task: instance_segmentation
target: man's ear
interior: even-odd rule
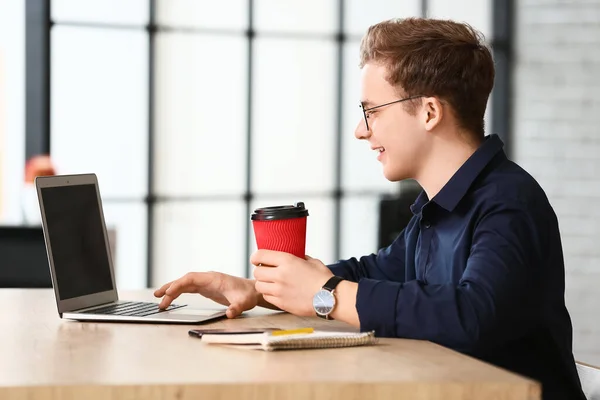
[[[427,97],[423,99],[422,115],[426,131],[431,131],[440,124],[444,116],[444,111],[441,102],[435,97]]]

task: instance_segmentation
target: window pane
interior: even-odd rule
[[[183,27],[219,29],[246,30],[248,25],[248,0],[232,0],[222,1],[202,0],[157,0],[156,5],[157,9],[156,12],[158,24],[174,27]]]
[[[63,27],[58,26],[52,30],[51,91],[51,143],[52,155],[59,173],[74,173],[93,172],[97,173],[104,197],[145,197],[147,188],[148,116],[148,55],[147,37],[143,30],[139,32],[120,30]]]
[[[161,285],[171,280],[176,279],[191,271],[218,271],[237,276],[244,276],[247,264],[243,262],[245,250],[246,237],[245,232],[246,225],[245,206],[242,201],[208,201],[206,202],[172,202],[157,204],[155,208],[155,241],[156,245],[154,249],[154,286]]]
[[[492,4],[491,0],[459,0],[450,2],[446,0],[429,0],[428,9],[428,13],[430,18],[450,19],[462,22],[466,22],[473,26],[477,30],[482,31],[488,41],[491,42],[492,26]]]
[[[84,22],[103,23],[141,25],[146,25],[149,20],[149,0],[144,0],[51,0],[52,7],[51,11],[53,20],[57,22],[65,21],[72,22]]]
[[[243,37],[164,33],[157,35],[156,48],[156,124],[155,167],[156,189],[159,194],[175,195],[242,194],[245,188],[246,164],[246,142],[247,120],[246,116],[247,88],[247,46]],[[207,62],[207,55],[219,54],[219,62]]]
[[[333,236],[334,222],[333,218],[334,214],[334,204],[333,199],[325,197],[306,197],[296,198],[279,196],[277,197],[259,197],[251,203],[251,210],[261,207],[292,204],[300,201],[304,202],[309,212],[307,223],[306,254],[327,264],[334,262],[334,247]],[[257,250],[255,235],[251,224],[249,237],[251,253]]]
[[[257,39],[255,47],[253,93],[253,142],[252,147],[253,189],[259,193],[278,193],[329,190],[333,189],[334,165],[335,115],[336,106],[334,93],[335,51],[334,42],[307,40]]]
[[[342,199],[341,259],[347,259],[353,257],[358,259],[362,256],[377,252],[378,248],[379,210],[380,196],[367,196],[359,197],[353,196]]]
[[[116,240],[116,247],[111,242],[111,248],[114,258],[117,287],[121,289],[140,289],[146,287],[147,265],[147,220],[146,205],[140,202],[130,203],[116,203],[107,200],[103,202],[103,210],[109,235],[114,232]]]
[[[395,184],[390,182],[384,177],[382,166],[376,158],[378,153],[370,149],[369,143],[355,138],[354,133],[358,123],[364,124],[364,118],[360,106],[360,70],[358,66],[359,58],[359,44],[355,42],[350,42],[344,45],[344,67],[343,103],[342,168],[342,185],[345,190],[361,191],[366,190],[386,192],[393,190]]]
[[[361,36],[365,34],[368,27],[381,21],[396,18],[401,18],[421,15],[421,0],[404,0],[400,1],[394,0],[372,0],[368,1],[360,0],[350,0],[346,2],[345,13],[345,29],[348,33]],[[453,5],[453,2],[448,3]]]
[[[310,0],[296,1],[266,0],[257,0],[254,2],[255,12],[255,26],[257,31],[299,32],[318,33],[332,33],[336,31],[338,23],[337,8],[338,0]]]
[[[0,13],[0,223],[17,224],[22,222],[23,214],[21,202],[23,201],[22,196],[25,162],[25,7],[23,1],[3,1]],[[37,195],[34,200],[37,204]]]

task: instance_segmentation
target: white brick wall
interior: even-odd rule
[[[548,195],[559,217],[566,263],[566,300],[574,325],[574,353],[578,360],[600,365],[600,0],[516,0],[516,53],[514,115],[514,158],[538,180]]]

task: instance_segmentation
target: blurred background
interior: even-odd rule
[[[408,206],[420,188],[412,182],[390,183],[383,177],[374,152],[353,137],[354,128],[360,120],[358,50],[361,37],[370,25],[389,18],[420,16],[466,21],[483,32],[494,53],[498,77],[486,113],[487,133],[498,133],[505,142],[507,152],[543,185],[560,219],[567,273],[566,302],[573,318],[575,356],[580,360],[600,365],[600,324],[596,308],[600,301],[600,247],[596,243],[600,233],[600,209],[594,208],[600,197],[600,139],[596,128],[600,120],[600,77],[600,0],[226,0],[0,0],[0,240],[16,242],[15,235],[29,236],[22,249],[39,244],[39,208],[30,181],[36,170],[62,174],[94,172],[98,175],[106,221],[111,232],[118,286],[122,289],[153,287],[190,271],[215,270],[242,276],[249,274],[248,256],[256,249],[249,219],[253,208],[304,201],[309,211],[307,253],[328,263],[373,252],[391,242],[411,215]]]

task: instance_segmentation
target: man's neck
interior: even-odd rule
[[[468,142],[463,140],[439,138],[432,147],[427,160],[424,160],[421,170],[416,179],[426,193],[429,200],[433,199],[471,155],[477,150],[481,143],[473,141]]]

